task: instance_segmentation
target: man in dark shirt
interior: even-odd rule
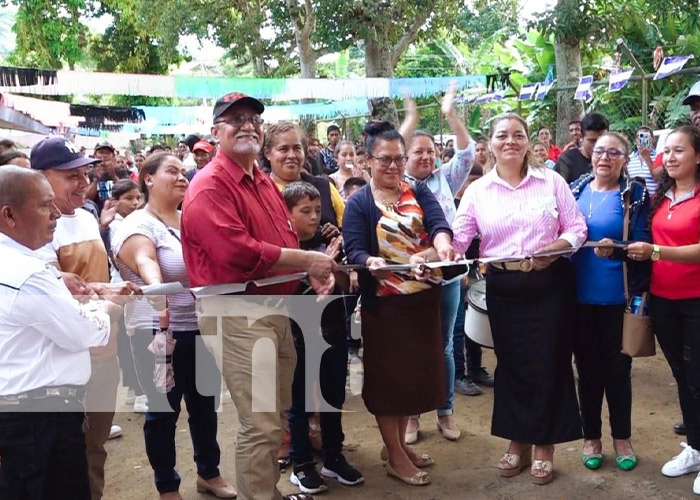
[[[320,154],[320,158],[326,174],[331,174],[338,170],[338,166],[335,157],[335,148],[340,139],[340,129],[337,125],[332,125],[327,128],[327,134],[328,144],[327,148],[323,149]]]
[[[555,166],[554,170],[562,175],[569,184],[577,179],[582,175],[591,172],[591,157],[594,146],[599,137],[607,132],[609,128],[609,123],[605,116],[599,113],[593,112],[586,115],[581,122],[582,139],[580,148],[573,148],[560,155]]]
[[[87,190],[87,199],[92,200],[97,205],[98,213],[102,211],[105,201],[111,198],[113,186],[119,179],[128,177],[128,171],[116,168],[116,150],[112,144],[106,141],[96,144],[93,156],[100,160],[92,174],[90,174],[90,183]]]
[[[186,193],[183,205],[181,230],[184,258],[191,286],[238,283],[299,271],[306,272],[315,291],[320,295],[330,295],[335,285],[333,259],[320,252],[301,250],[286,205],[273,181],[255,165],[263,142],[263,103],[241,93],[230,93],[217,100],[214,108],[212,134],[220,142],[217,154],[208,165],[195,176]],[[280,475],[276,457],[282,441],[282,422],[291,404],[291,391],[296,358],[290,323],[283,310],[271,310],[281,301],[246,299],[246,311],[232,310],[241,304],[235,300],[222,302],[217,296],[202,299],[200,303],[200,330],[207,337],[219,330],[211,324],[221,316],[222,346],[211,346],[223,350],[222,368],[223,375],[237,410],[240,423],[236,449],[236,475],[241,500],[278,500],[282,498],[276,486]],[[264,287],[248,286],[245,296],[293,295],[300,283],[293,281]],[[272,357],[269,349],[255,349],[255,368],[273,366],[273,373],[253,374],[254,349],[259,340],[274,344]],[[276,397],[268,398],[261,386],[271,385]],[[295,500],[301,500],[305,495],[295,495]]]

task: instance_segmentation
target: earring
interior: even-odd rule
[[[147,183],[147,187],[153,187],[153,183]]]

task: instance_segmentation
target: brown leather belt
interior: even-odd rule
[[[496,269],[507,271],[518,272],[531,272],[534,268],[532,261],[528,259],[523,260],[506,262],[489,263]]]

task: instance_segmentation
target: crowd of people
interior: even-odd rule
[[[387,475],[411,487],[431,484],[434,458],[415,449],[423,420],[435,410],[435,424],[446,441],[458,441],[462,435],[454,416],[454,394],[479,395],[485,386],[495,387],[491,433],[508,441],[505,453],[495,462],[499,475],[513,478],[529,467],[532,482],[541,486],[554,480],[555,444],[583,439],[581,463],[594,470],[604,463],[601,416],[603,397],[608,401],[615,465],[624,472],[634,469],[638,460],[632,444],[632,358],[621,352],[625,311],[647,305],[653,329],[676,382],[687,443],[660,471],[670,478],[700,471],[700,389],[697,334],[700,323],[700,81],[685,98],[691,124],[673,130],[657,153],[651,128],[636,130],[634,147],[596,111],[569,123],[569,136],[560,150],[547,126],[532,136],[524,118],[512,113],[493,118],[489,137],[472,138],[455,109],[455,88],[446,91],[441,110],[456,138],[442,147],[429,132],[418,130],[419,111],[409,97],[402,127],[379,121],[368,122],[361,141],[342,140],[339,126],[327,128],[327,147],[293,123],[264,124],[264,104],[244,94],[230,93],[215,101],[211,137],[189,135],[173,151],[157,144],[145,152],[121,155],[109,142],[99,142],[90,157],[62,136],[43,139],[26,156],[6,140],[0,142],[0,250],[7,265],[0,273],[0,447],[0,499],[101,499],[104,491],[107,440],[122,431],[112,423],[120,380],[135,411],[146,413],[143,430],[146,452],[161,500],[180,500],[174,433],[184,398],[197,473],[196,489],[224,499],[279,500],[280,470],[291,467],[289,479],[301,492],[283,498],[302,500],[327,490],[329,479],[350,487],[364,483],[363,473],[345,458],[342,412],[309,409],[309,401],[323,400],[339,411],[344,406],[348,363],[363,361],[363,405],[376,418]],[[465,299],[473,281],[485,280],[487,311],[498,365],[494,377],[481,365],[481,346],[464,333]],[[175,293],[163,300],[139,298],[146,287],[177,282],[186,288],[248,282],[300,272],[305,278],[248,285],[234,306],[223,297]],[[235,488],[222,471],[216,420],[223,380],[236,407],[239,426],[235,449]],[[294,321],[292,295],[316,295],[325,308],[315,332]],[[465,258],[491,262],[456,279],[427,264],[460,262]],[[320,333],[325,343],[318,373],[308,369],[310,341]],[[353,338],[351,323],[361,324],[361,339]],[[323,456],[320,471],[314,461],[314,448]],[[700,474],[692,487],[700,495]]]

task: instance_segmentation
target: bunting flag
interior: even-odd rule
[[[662,79],[676,73],[682,69],[688,61],[690,59],[695,57],[691,53],[690,55],[666,57],[657,71],[654,77],[654,80]]]
[[[590,101],[593,97],[592,87],[593,79],[593,75],[588,75],[581,78],[578,86],[575,93],[574,98],[576,100],[581,100]]]
[[[609,85],[608,92],[615,92],[619,91],[626,86],[630,78],[634,71],[634,68],[628,68],[624,69],[617,69],[610,74],[609,81]]]
[[[556,81],[554,79],[551,83],[543,82],[539,84],[535,97],[535,100],[541,100],[545,98]]]
[[[532,100],[536,93],[539,83],[534,83],[530,84],[526,84],[522,86],[519,95],[519,100]]]
[[[479,105],[480,104],[484,104],[490,102],[494,100],[494,93],[488,93],[480,96],[476,98],[475,103],[475,104]]]
[[[242,92],[260,99],[280,101],[296,101],[304,99],[335,100],[369,99],[386,97],[401,98],[405,90],[415,97],[423,97],[447,91],[451,82],[455,81],[458,89],[485,88],[486,76],[479,75],[415,78],[393,78],[313,79],[291,78],[287,79],[206,77],[110,73],[94,72],[56,71],[56,78],[50,79],[40,78],[20,86],[15,78],[0,81],[0,91],[15,92],[36,95],[117,95],[214,99],[233,91]],[[0,67],[8,71],[14,68]]]

